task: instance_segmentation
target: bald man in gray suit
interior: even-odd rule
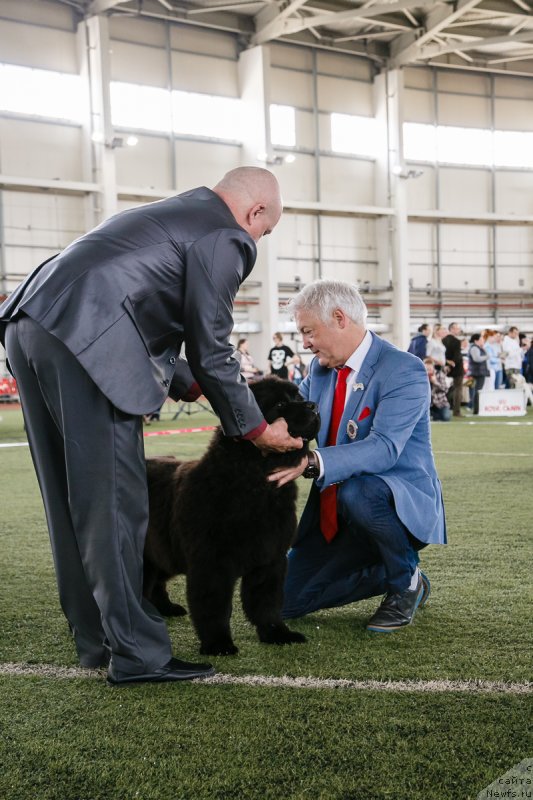
[[[257,447],[282,451],[302,447],[302,440],[290,438],[284,419],[267,425],[243,377],[229,341],[234,297],[256,261],[256,243],[277,225],[282,209],[279,186],[272,172],[245,166],[229,172],[212,190],[204,187],[116,214],[37,268],[0,307],[0,339],[5,342],[10,368],[17,380],[31,452],[45,507],[62,607],[74,637],[80,663],[87,667],[109,666],[107,678],[111,684],[172,681],[203,677],[214,673],[210,664],[192,664],[173,658],[165,622],[142,596],[144,542],[147,528],[148,502],[142,431],[142,415],[160,406],[168,394],[175,399],[193,399],[203,391],[219,416],[225,435],[250,439]],[[178,356],[185,344],[188,363]]]

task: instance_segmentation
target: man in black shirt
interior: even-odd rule
[[[294,357],[294,353],[291,348],[283,344],[283,338],[281,333],[277,332],[273,335],[274,346],[269,350],[268,359],[271,374],[276,375],[284,379],[288,379],[288,369],[286,365],[289,360]]]
[[[453,391],[452,398],[453,416],[461,417],[461,407],[464,373],[464,369],[460,338],[461,334],[461,328],[459,324],[455,322],[449,325],[449,334],[441,340],[446,349],[445,357],[447,363],[453,362],[448,375],[453,378]]]

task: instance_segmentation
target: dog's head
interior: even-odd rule
[[[316,438],[320,428],[320,418],[317,405],[313,402],[305,401],[300,394],[296,385],[290,381],[271,376],[250,385],[251,390],[268,424],[281,417],[286,420],[290,435],[294,437],[301,437],[307,441]]]

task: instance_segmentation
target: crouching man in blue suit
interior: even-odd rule
[[[366,329],[367,308],[354,285],[338,281],[318,281],[303,288],[289,305],[306,348],[314,354],[309,373],[299,388],[305,399],[318,403],[322,421],[317,447],[298,467],[274,472],[269,479],[283,484],[302,475],[315,480],[299,525],[297,539],[289,554],[283,617],[294,618],[320,609],[339,606],[376,595],[385,594],[380,605],[367,624],[368,631],[392,632],[412,623],[416,610],[426,603],[430,589],[429,579],[418,569],[419,551],[427,545],[446,542],[445,520],[440,483],[436,473],[430,441],[429,386],[423,363],[411,354],[403,352]]]

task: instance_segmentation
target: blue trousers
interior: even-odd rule
[[[338,487],[337,502],[339,517],[339,530],[332,542],[327,543],[320,530],[318,502],[306,533],[295,544],[288,555],[288,567],[284,593],[283,618],[298,617],[321,609],[340,606],[387,592],[398,592],[407,589],[418,562],[418,550],[426,545],[411,535],[396,513],[392,491],[380,477],[370,475],[351,478]]]

